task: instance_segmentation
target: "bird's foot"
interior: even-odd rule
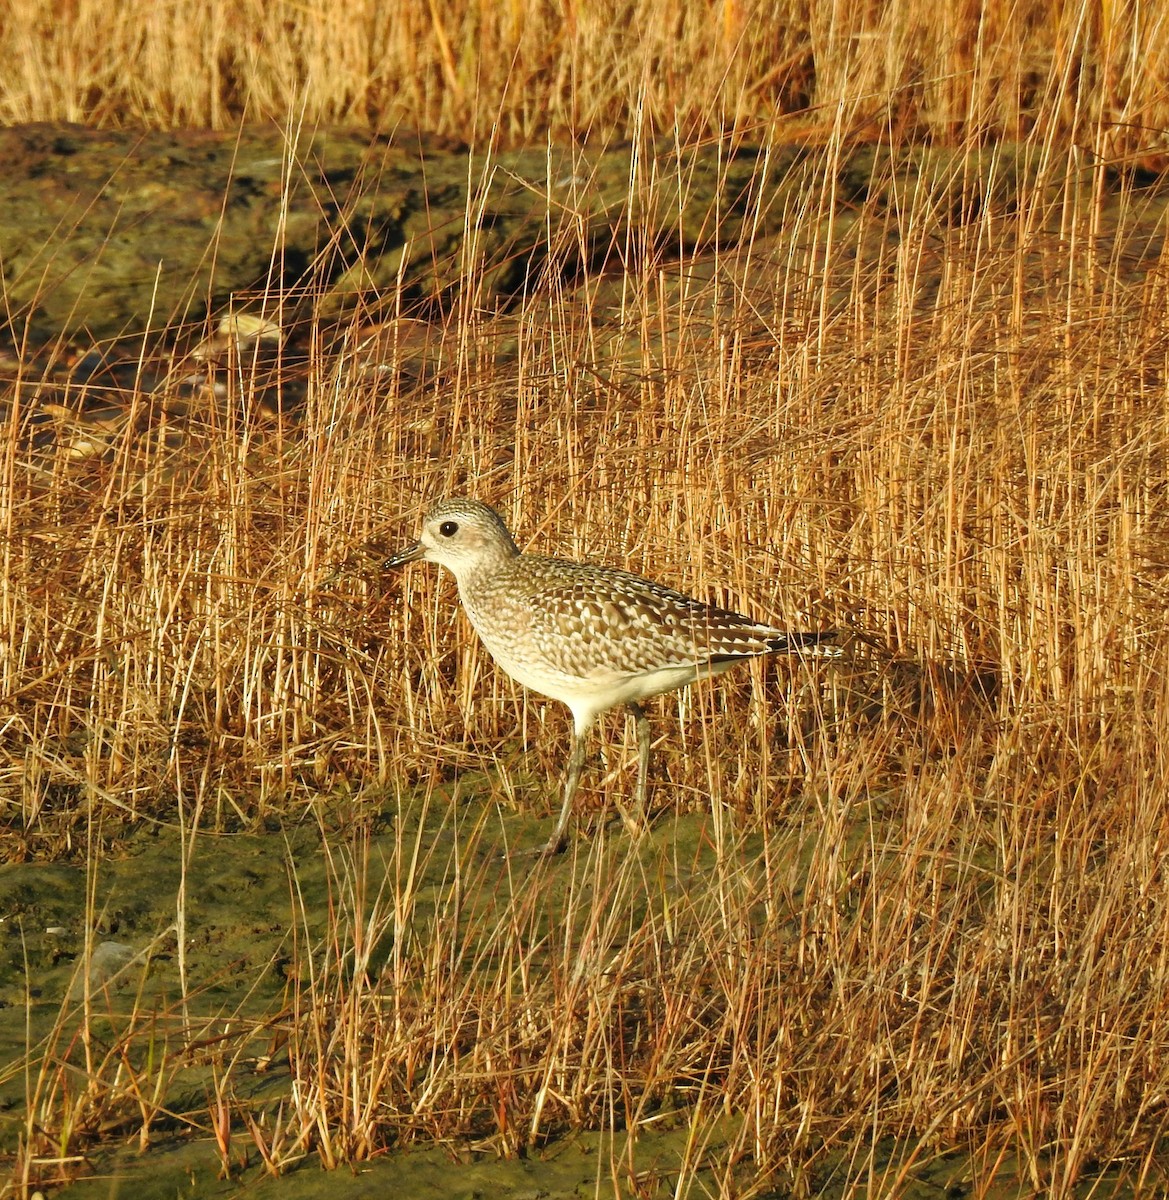
[[[540,857],[545,859],[554,857],[564,852],[567,848],[568,840],[566,836],[554,836],[537,852]]]
[[[553,858],[563,853],[567,849],[568,841],[566,836],[550,838],[543,846],[514,851],[504,855],[505,858],[518,859],[540,859],[545,860]]]
[[[634,812],[630,812],[619,800],[615,800],[615,806],[628,836],[635,841],[648,832],[650,827],[649,821],[643,815],[643,805],[636,805]]]

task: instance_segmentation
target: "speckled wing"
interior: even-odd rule
[[[709,605],[632,574],[616,569],[525,555],[530,592],[529,636],[546,660],[567,672],[577,672],[586,661],[596,673],[634,673],[664,668],[726,663],[749,657],[792,650],[821,639],[819,634],[792,634],[752,621],[743,615]]]

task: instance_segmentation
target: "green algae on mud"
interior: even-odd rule
[[[375,963],[389,957],[394,938],[422,941],[470,868],[491,880],[468,902],[487,929],[495,928],[512,900],[511,886],[545,867],[531,856],[512,857],[517,844],[538,843],[546,819],[501,813],[495,804],[468,802],[487,780],[471,775],[450,794],[324,799],[317,811],[269,821],[265,829],[225,834],[153,822],[102,840],[107,856],[91,863],[11,864],[0,867],[0,906],[5,937],[0,967],[0,1061],[22,1064],[4,1073],[0,1087],[2,1148],[11,1154],[27,1128],[29,1098],[53,1090],[52,1076],[59,1067],[81,1091],[86,1068],[80,1046],[87,989],[91,1008],[89,1040],[130,1060],[164,1051],[154,1079],[160,1089],[150,1119],[124,1101],[101,1114],[100,1129],[81,1126],[73,1135],[101,1175],[106,1154],[120,1141],[149,1149],[142,1160],[147,1176],[157,1154],[166,1162],[215,1161],[207,1110],[217,1081],[231,1062],[233,1095],[258,1108],[278,1105],[291,1086],[285,1027],[291,1008],[315,970],[314,956],[337,928],[331,924],[356,878],[397,905],[408,890],[409,918],[366,952]],[[94,965],[108,946],[125,948],[120,970],[103,975]],[[84,970],[87,924],[91,936],[88,990]],[[185,935],[183,956],[177,952],[180,920]],[[494,841],[483,835],[488,825],[498,832]],[[552,914],[539,922],[546,936]]]
[[[125,1149],[103,1158],[98,1174],[66,1187],[56,1194],[69,1200],[105,1200],[122,1194],[140,1200],[213,1200],[245,1194],[258,1200],[378,1200],[398,1194],[414,1200],[569,1200],[597,1196],[636,1196],[645,1200],[673,1198],[692,1129],[682,1119],[674,1125],[643,1130],[632,1144],[626,1133],[579,1133],[547,1145],[538,1154],[508,1159],[485,1155],[458,1154],[444,1147],[415,1147],[328,1172],[313,1161],[278,1177],[265,1176],[257,1164],[225,1180],[218,1173],[208,1143],[174,1140],[144,1156]],[[1039,1194],[1013,1156],[999,1163],[998,1177],[987,1181],[984,1166],[967,1155],[951,1153],[927,1159],[895,1186],[909,1150],[885,1139],[874,1145],[838,1150],[827,1157],[816,1172],[798,1172],[784,1184],[751,1177],[748,1170],[741,1170],[738,1194],[764,1200],[782,1200],[799,1195],[824,1199],[897,1196],[899,1200],[960,1200],[977,1195],[987,1200],[1027,1200]],[[1098,1172],[1067,1193],[1071,1200],[1105,1196],[1123,1200],[1143,1194],[1121,1170]],[[720,1195],[712,1172],[695,1177],[697,1195]],[[870,1182],[857,1186],[856,1165],[865,1165]]]
[[[156,823],[125,834],[109,857],[86,865],[10,865],[0,870],[0,898],[7,935],[0,967],[0,1054],[16,1067],[3,1074],[3,1150],[12,1155],[44,1131],[35,1183],[54,1183],[51,1148],[86,1161],[63,1196],[384,1195],[396,1188],[412,1196],[934,1195],[1008,1197],[1034,1193],[1035,1159],[990,1161],[910,1128],[899,1142],[856,1124],[829,1136],[848,1110],[851,1079],[840,1079],[841,1111],[818,1119],[826,1133],[793,1140],[802,1105],[786,1098],[787,1080],[809,1070],[801,1040],[837,1039],[830,1016],[834,963],[824,963],[827,985],[784,1018],[786,1042],[768,1033],[769,1008],[821,966],[800,967],[833,920],[866,935],[864,879],[876,882],[914,847],[895,800],[843,806],[804,796],[767,832],[719,807],[661,814],[650,834],[631,842],[612,813],[581,814],[569,852],[551,862],[521,852],[542,842],[549,817],[502,802],[493,777],[465,774],[453,785],[397,795],[334,796],[249,832],[226,834]],[[329,1151],[330,1125],[279,1155],[278,1179],[262,1164],[306,1089],[338,1093],[349,1074],[374,1069],[347,1101],[369,1101],[361,1150]],[[786,1152],[755,1142],[723,1081],[735,1066],[727,1037],[747,1038],[754,1070],[777,1072],[772,1135]],[[995,874],[993,858],[975,827],[948,832],[950,863],[931,850],[929,869],[978,909]],[[138,954],[119,975],[89,979],[89,1025],[81,971],[88,911],[94,950],[113,942]],[[737,1012],[736,972],[772,980],[759,1012]],[[1136,1195],[1121,1170],[1095,1174],[1096,1195]],[[572,1063],[585,1082],[555,1076],[568,1101],[541,1098],[549,1072]],[[664,1009],[690,1005],[684,1022],[663,1036]],[[698,1048],[672,1066],[678,1027]],[[838,885],[823,877],[825,851],[839,867]],[[346,1115],[336,1105],[319,1110],[342,1129]],[[374,1086],[384,1068],[394,1086]],[[754,1021],[767,1037],[751,1043]]]
[[[223,834],[154,822],[102,843],[112,851],[96,863],[12,864],[0,868],[0,901],[7,935],[0,967],[2,1061],[24,1063],[3,1076],[3,1150],[11,1154],[28,1131],[26,1105],[62,1089],[84,1092],[86,1063],[77,1034],[84,1025],[86,912],[91,913],[91,965],[105,945],[129,949],[121,973],[89,978],[90,1041],[108,1055],[105,1065],[160,1057],[151,1077],[158,1091],[148,1117],[126,1097],[110,1104],[111,1080],[104,1081],[105,1108],[74,1130],[70,1147],[87,1156],[96,1173],[163,1178],[171,1162],[185,1180],[219,1175],[209,1111],[229,1069],[233,1099],[258,1111],[276,1109],[293,1087],[287,1046],[289,1014],[319,968],[319,950],[336,932],[348,890],[361,886],[410,912],[366,954],[376,964],[393,956],[395,939],[419,954],[453,904],[468,910],[469,947],[507,922],[509,910],[537,878],[541,905],[531,912],[532,935],[548,952],[566,896],[591,894],[629,858],[623,834],[607,844],[605,822],[595,814],[581,819],[599,827],[559,861],[550,864],[523,852],[543,839],[546,816],[515,814],[477,797],[490,791],[486,776],[466,776],[451,792],[323,800],[315,813],[293,813],[261,830]],[[705,818],[677,817],[644,840],[658,883],[711,865],[714,843]],[[494,1166],[495,1172],[529,1172],[545,1148],[541,1144],[523,1148],[525,1166]],[[258,1157],[238,1130],[231,1161],[239,1166]],[[683,1119],[655,1111],[652,1127],[659,1141]],[[410,1169],[451,1160],[412,1149],[405,1160]],[[642,921],[650,893],[630,901],[630,922]],[[221,1194],[208,1183],[179,1193]],[[79,1195],[109,1183],[74,1183]],[[178,954],[179,918],[185,931],[185,955]],[[316,1174],[299,1170],[302,1187]]]
[[[175,1142],[143,1158],[124,1151],[103,1163],[103,1173],[67,1187],[58,1194],[71,1200],[105,1200],[115,1194],[132,1195],[138,1200],[174,1200],[175,1196],[203,1200],[247,1194],[261,1200],[315,1200],[319,1197],[336,1197],[340,1200],[378,1200],[391,1195],[409,1196],[412,1200],[449,1200],[453,1197],[528,1200],[623,1194],[634,1189],[634,1180],[620,1180],[633,1154],[623,1134],[581,1133],[549,1145],[536,1154],[506,1160],[492,1155],[457,1153],[442,1147],[414,1147],[328,1172],[312,1162],[279,1177],[265,1177],[256,1165],[226,1181],[217,1175],[213,1155],[206,1144]],[[670,1197],[686,1150],[687,1131],[684,1127],[640,1136],[635,1158],[649,1164],[640,1171],[637,1195]]]

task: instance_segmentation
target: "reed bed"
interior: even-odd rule
[[[1036,136],[1106,141],[1109,156],[1164,155],[1169,106],[1162,82],[1169,73],[1169,18],[1159,5],[1071,0],[993,1],[979,5],[749,3],[742,0],[624,0],[555,4],[531,0],[346,5],[209,0],[169,6],[77,0],[64,9],[38,0],[12,0],[0,15],[0,58],[15,65],[0,82],[0,121],[61,120],[116,126],[232,128],[242,121],[406,127],[513,144],[544,136],[630,138],[641,127],[693,138],[746,132],[757,141],[778,119],[794,132],[897,130],[898,135],[943,142]]]
[[[202,982],[186,957],[185,881],[173,897],[175,992],[163,1013],[84,987],[62,1003],[54,1037],[29,1047],[29,1117],[14,1177],[28,1189],[128,1106],[145,1142],[164,1102],[144,1102],[142,1041],[174,1047],[150,1068],[158,1097],[191,1057],[215,1069],[214,1104],[184,1120],[219,1141],[225,1172],[238,1168],[240,1140],[275,1173],[313,1153],[330,1166],[422,1138],[501,1155],[532,1154],[571,1130],[626,1130],[604,1169],[619,1194],[838,1187],[841,1194],[901,1194],[924,1170],[953,1162],[984,1193],[1001,1174],[1062,1195],[1107,1164],[1124,1187],[1162,1186],[1166,1081],[1165,682],[1165,270],[1140,192],[1057,160],[1011,208],[944,209],[924,189],[897,212],[809,193],[774,240],[675,254],[636,238],[570,280],[552,267],[514,314],[479,313],[469,299],[439,330],[441,365],[427,384],[318,351],[302,411],[277,421],[260,413],[240,362],[228,404],[190,415],[182,449],[133,424],[96,460],[29,445],[19,403],[11,409],[4,458],[4,844],[11,859],[88,855],[92,875],[141,826],[178,827],[192,873],[207,840],[328,811],[329,906],[323,915],[293,891],[292,980],[266,1015],[233,1009],[226,1044],[198,999]],[[565,714],[495,673],[456,610],[451,582],[427,568],[381,578],[378,552],[410,537],[429,498],[466,491],[499,504],[523,543],[621,564],[772,619],[841,628],[847,653],[838,665],[767,664],[656,704],[656,832],[640,844],[604,830],[609,797],[629,792],[634,751],[616,716],[606,724],[579,813],[595,834],[554,865],[498,857],[541,836],[568,741]],[[286,1055],[290,1085],[276,1109],[240,1099],[260,1041]],[[637,1131],[682,1126],[685,1148],[660,1179],[636,1155]],[[118,1028],[117,1053],[80,1059],[62,1032],[99,1018]],[[388,849],[369,851],[370,815],[391,806],[398,825]]]

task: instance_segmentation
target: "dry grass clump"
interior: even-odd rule
[[[892,130],[941,142],[1041,134],[1104,144],[1108,155],[1164,155],[1169,103],[1162,83],[1169,73],[1169,19],[1160,5],[1051,0],[976,4],[751,4],[736,0],[654,0],[556,5],[533,1],[344,6],[207,0],[179,5],[74,3],[62,9],[34,0],[11,0],[0,17],[0,58],[13,65],[0,84],[0,121],[53,119],[116,125],[231,127],[241,121],[276,120],[414,127],[482,140],[501,136],[511,143],[545,135],[631,137],[637,129],[681,130],[684,138],[766,128],[777,119],[801,113],[804,130]]]
[[[757,1194],[765,1188],[895,1195],[931,1169],[963,1174],[985,1195],[999,1172],[1060,1196],[1107,1164],[1118,1187],[1163,1187],[1169,1020],[1166,768],[1167,358],[1162,230],[1150,196],[1052,153],[1032,187],[1008,203],[954,204],[924,186],[895,204],[837,201],[827,154],[779,237],[681,257],[637,235],[570,281],[550,269],[510,315],[475,311],[473,263],[464,306],[444,325],[439,365],[423,383],[316,352],[303,410],[280,421],[259,414],[245,362],[226,375],[230,401],[187,417],[177,449],[159,412],[166,395],[134,396],[149,419],[129,422],[103,458],[30,446],[31,379],[14,387],[3,449],[0,596],[4,849],[11,858],[100,854],[139,825],[179,825],[192,873],[202,837],[293,819],[328,794],[348,813],[345,850],[325,835],[330,901],[322,914],[292,886],[296,928],[282,1007],[265,1012],[262,1040],[242,1008],[212,1037],[186,950],[185,877],[173,904],[179,1001],[156,1023],[111,1008],[117,1054],[37,1042],[17,1178],[27,1189],[111,1129],[155,1122],[179,1050],[214,1071],[206,1113],[181,1116],[217,1139],[225,1172],[238,1168],[241,1142],[277,1174],[311,1153],[331,1165],[419,1138],[515,1156],[575,1128],[628,1132],[599,1170],[623,1194]],[[597,826],[561,863],[533,866],[497,854],[540,837],[566,744],[566,716],[494,672],[455,610],[450,581],[422,568],[390,582],[376,575],[377,549],[409,537],[427,500],[466,491],[500,505],[522,542],[630,567],[761,616],[850,630],[847,659],[832,669],[772,662],[657,704],[657,831],[637,846],[606,832],[597,812],[630,787],[632,748],[610,721],[604,766],[590,765],[578,817]],[[246,1100],[257,1059],[285,1055],[291,1082],[278,1103]],[[96,983],[62,1006],[59,1030],[90,1029],[105,1002]],[[670,1127],[682,1133],[668,1169],[640,1158],[636,1140]],[[360,831],[388,794],[401,820],[378,854]]]

